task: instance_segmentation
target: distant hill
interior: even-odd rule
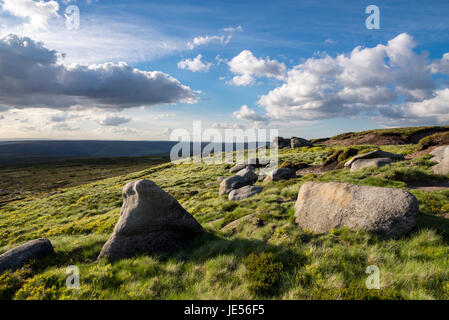
[[[317,139],[312,140],[313,143],[332,145],[362,145],[366,144],[373,145],[392,145],[413,144],[417,144],[422,138],[441,132],[449,132],[449,126],[431,126],[427,127],[408,127],[385,129],[379,129],[357,132],[349,132],[337,135],[329,138]]]
[[[30,163],[34,163],[81,158],[96,158],[119,157],[133,157],[163,155],[169,155],[171,150],[178,142],[174,141],[104,141],[84,140],[74,141],[70,140],[66,141],[44,140],[23,140],[19,141],[13,140],[0,141],[0,164]],[[203,149],[209,142],[202,142]],[[221,145],[224,151],[225,144]]]

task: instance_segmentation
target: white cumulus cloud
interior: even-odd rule
[[[48,25],[48,21],[52,18],[58,16],[59,4],[55,1],[45,1],[41,0],[37,1],[29,0],[2,0],[1,5],[3,10],[8,12],[18,17],[27,19],[28,21],[25,25],[26,28],[38,30],[41,29],[47,29]]]
[[[431,73],[446,71],[446,55],[440,60],[430,64],[426,53],[419,54],[414,51],[416,44],[410,35],[403,33],[391,40],[386,45],[380,44],[372,48],[355,47],[350,54],[341,54],[334,57],[327,55],[310,58],[288,71],[287,76],[283,84],[267,93],[259,99],[258,104],[264,108],[270,118],[280,120],[312,120],[346,116],[352,116],[362,113],[375,115],[380,113],[389,117],[419,117],[425,114],[425,110],[429,110],[427,114],[436,117],[448,111],[443,106],[445,101],[449,106],[449,98],[445,91],[437,90]]]
[[[286,68],[284,64],[276,60],[270,60],[269,57],[263,58],[256,58],[250,50],[243,50],[241,53],[228,62],[228,65],[232,73],[236,74],[229,83],[239,86],[246,86],[254,84],[257,77],[263,77],[280,79],[284,79],[286,70]]]
[[[200,53],[198,56],[193,59],[187,59],[183,60],[178,63],[178,68],[183,69],[187,69],[194,72],[202,72],[209,71],[210,67],[214,64],[206,62],[202,62],[202,56]]]

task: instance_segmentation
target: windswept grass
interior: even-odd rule
[[[8,273],[0,277],[0,298],[7,299],[255,299],[260,298],[289,299],[449,299],[449,223],[447,216],[449,205],[449,191],[426,192],[419,190],[410,190],[419,198],[421,212],[418,226],[403,238],[392,240],[383,240],[364,231],[356,232],[341,228],[324,235],[316,235],[301,229],[293,222],[293,206],[300,186],[306,181],[337,181],[405,189],[412,182],[437,179],[430,171],[431,161],[424,157],[419,159],[395,163],[378,169],[368,168],[352,173],[347,168],[333,171],[317,176],[312,174],[285,181],[256,183],[264,187],[263,192],[245,200],[231,203],[226,196],[218,196],[218,184],[205,186],[205,183],[216,182],[218,176],[229,176],[229,165],[175,165],[170,163],[159,165],[134,173],[64,189],[60,194],[32,196],[20,201],[9,203],[0,208],[0,253],[25,241],[39,237],[49,237],[56,250],[56,255],[12,273]],[[163,255],[141,255],[114,263],[96,262],[96,258],[118,219],[122,201],[121,188],[129,181],[143,178],[152,180],[176,198],[205,228],[206,233],[176,253]],[[281,151],[280,162],[319,164],[341,147],[316,147]],[[81,285],[80,290],[70,290],[65,287],[66,269],[70,264],[80,267]],[[371,265],[379,266],[381,290],[368,290],[365,285],[367,277],[366,268]],[[222,227],[239,218],[256,212],[257,219],[247,219],[231,230],[221,231]],[[415,146],[382,146],[385,151],[407,153],[415,152]],[[354,146],[360,153],[371,148]]]

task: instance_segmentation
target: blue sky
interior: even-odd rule
[[[449,116],[449,54],[444,56],[449,50],[449,3],[445,1],[158,1],[96,1],[2,0],[0,14],[1,37],[0,98],[0,138],[37,138],[155,140],[167,139],[171,131],[178,128],[191,129],[193,120],[202,120],[204,128],[277,128],[282,136],[323,137],[349,131],[409,125],[448,125]],[[377,5],[380,10],[380,30],[368,30],[365,26],[367,5]],[[80,13],[80,28],[72,31],[67,28],[64,12],[69,5],[77,5]]]

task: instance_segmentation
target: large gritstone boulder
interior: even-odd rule
[[[418,201],[412,194],[406,191],[399,189],[354,185],[346,183],[328,183],[306,182],[300,189],[295,206],[295,219],[299,226],[316,233],[326,233],[335,228],[346,227],[353,230],[366,230],[388,238],[397,238],[410,230],[416,225],[418,214]]]
[[[351,167],[354,162],[360,159],[365,159],[384,158],[389,158],[393,161],[400,161],[404,160],[404,156],[402,154],[398,154],[386,152],[381,150],[376,150],[378,151],[374,151],[355,156],[355,157],[345,163],[345,166],[350,167]]]
[[[354,172],[360,170],[367,167],[374,167],[379,168],[386,165],[391,163],[392,162],[391,158],[375,158],[373,159],[360,159],[353,162],[351,166],[351,170],[349,171]]]
[[[136,254],[155,253],[170,252],[183,247],[190,241],[203,232],[201,225],[171,196],[160,188],[153,182],[149,180],[141,180],[127,183],[123,189],[123,194],[124,200],[120,215],[120,219],[114,229],[113,233],[102,249],[98,259],[105,258],[111,261],[115,261],[124,258],[130,257]]]
[[[0,274],[7,270],[15,271],[15,270],[19,269],[29,262],[34,259],[41,259],[47,256],[54,255],[54,250],[52,245],[50,241],[46,238],[42,238],[27,242],[0,255]]]

